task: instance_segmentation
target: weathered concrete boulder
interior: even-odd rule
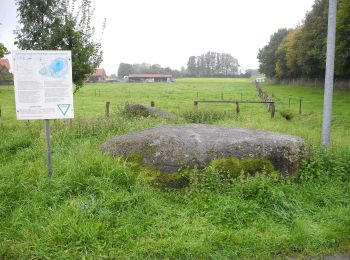
[[[171,120],[175,120],[179,118],[175,115],[163,110],[153,107],[147,105],[139,104],[126,104],[124,108],[123,112],[128,115],[135,116],[141,116],[146,117],[150,116],[154,117],[167,119]]]
[[[142,159],[142,163],[150,165],[164,172],[172,173],[183,167],[196,167],[200,169],[205,167],[207,163],[215,159],[233,157],[238,159],[249,158],[254,158],[264,160],[269,160],[273,165],[281,174],[295,176],[298,172],[301,159],[308,157],[308,147],[304,140],[295,136],[281,134],[274,132],[265,131],[198,124],[188,124],[186,125],[174,125],[155,128],[116,137],[102,144],[101,150],[108,152],[112,155],[117,157],[121,156],[126,157],[133,155],[140,155]]]

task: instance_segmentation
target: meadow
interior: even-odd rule
[[[122,83],[88,84],[74,96],[75,118],[71,124],[68,120],[51,120],[51,131],[54,174],[52,178],[47,178],[44,124],[40,121],[17,121],[15,117],[15,105],[12,87],[0,86],[0,104],[2,115],[0,130],[0,259],[57,258],[63,259],[86,258],[177,258],[184,259],[211,258],[216,259],[320,256],[330,253],[350,250],[350,126],[350,92],[335,91],[331,135],[331,148],[326,152],[320,147],[323,100],[323,89],[300,86],[263,85],[264,90],[276,101],[276,114],[274,119],[263,104],[241,104],[239,117],[235,111],[235,104],[199,104],[199,112],[194,111],[193,101],[198,98],[202,100],[259,100],[255,85],[244,79],[178,79],[176,83],[160,83],[130,84]],[[282,177],[273,172],[249,177],[242,176],[229,182],[222,181],[215,170],[208,168],[192,179],[189,187],[181,189],[166,189],[149,181],[143,169],[122,158],[113,159],[99,151],[99,145],[112,137],[138,130],[169,124],[181,124],[191,122],[203,123],[277,131],[303,137],[312,148],[313,154],[310,161],[304,162],[298,178]],[[176,121],[147,117],[132,118],[123,114],[122,109],[126,103],[149,103],[155,101],[156,106],[183,117]],[[105,101],[111,102],[111,113],[109,119],[105,118]],[[285,120],[283,113],[292,114],[292,120]],[[302,98],[302,113],[299,115],[299,102]]]

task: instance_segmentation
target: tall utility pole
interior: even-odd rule
[[[328,26],[327,41],[327,47],[326,70],[324,92],[324,109],[323,113],[322,134],[322,145],[324,148],[328,148],[330,141],[330,129],[331,125],[332,105],[333,94],[334,74],[334,69],[335,47],[336,26],[337,4],[337,0],[329,0]]]

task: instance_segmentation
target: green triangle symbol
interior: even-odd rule
[[[68,111],[68,110],[70,106],[70,104],[59,104],[57,105],[63,115],[65,116]]]

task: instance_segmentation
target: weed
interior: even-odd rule
[[[293,119],[294,117],[294,115],[292,111],[280,111],[280,115],[285,118],[285,119],[289,121]]]

